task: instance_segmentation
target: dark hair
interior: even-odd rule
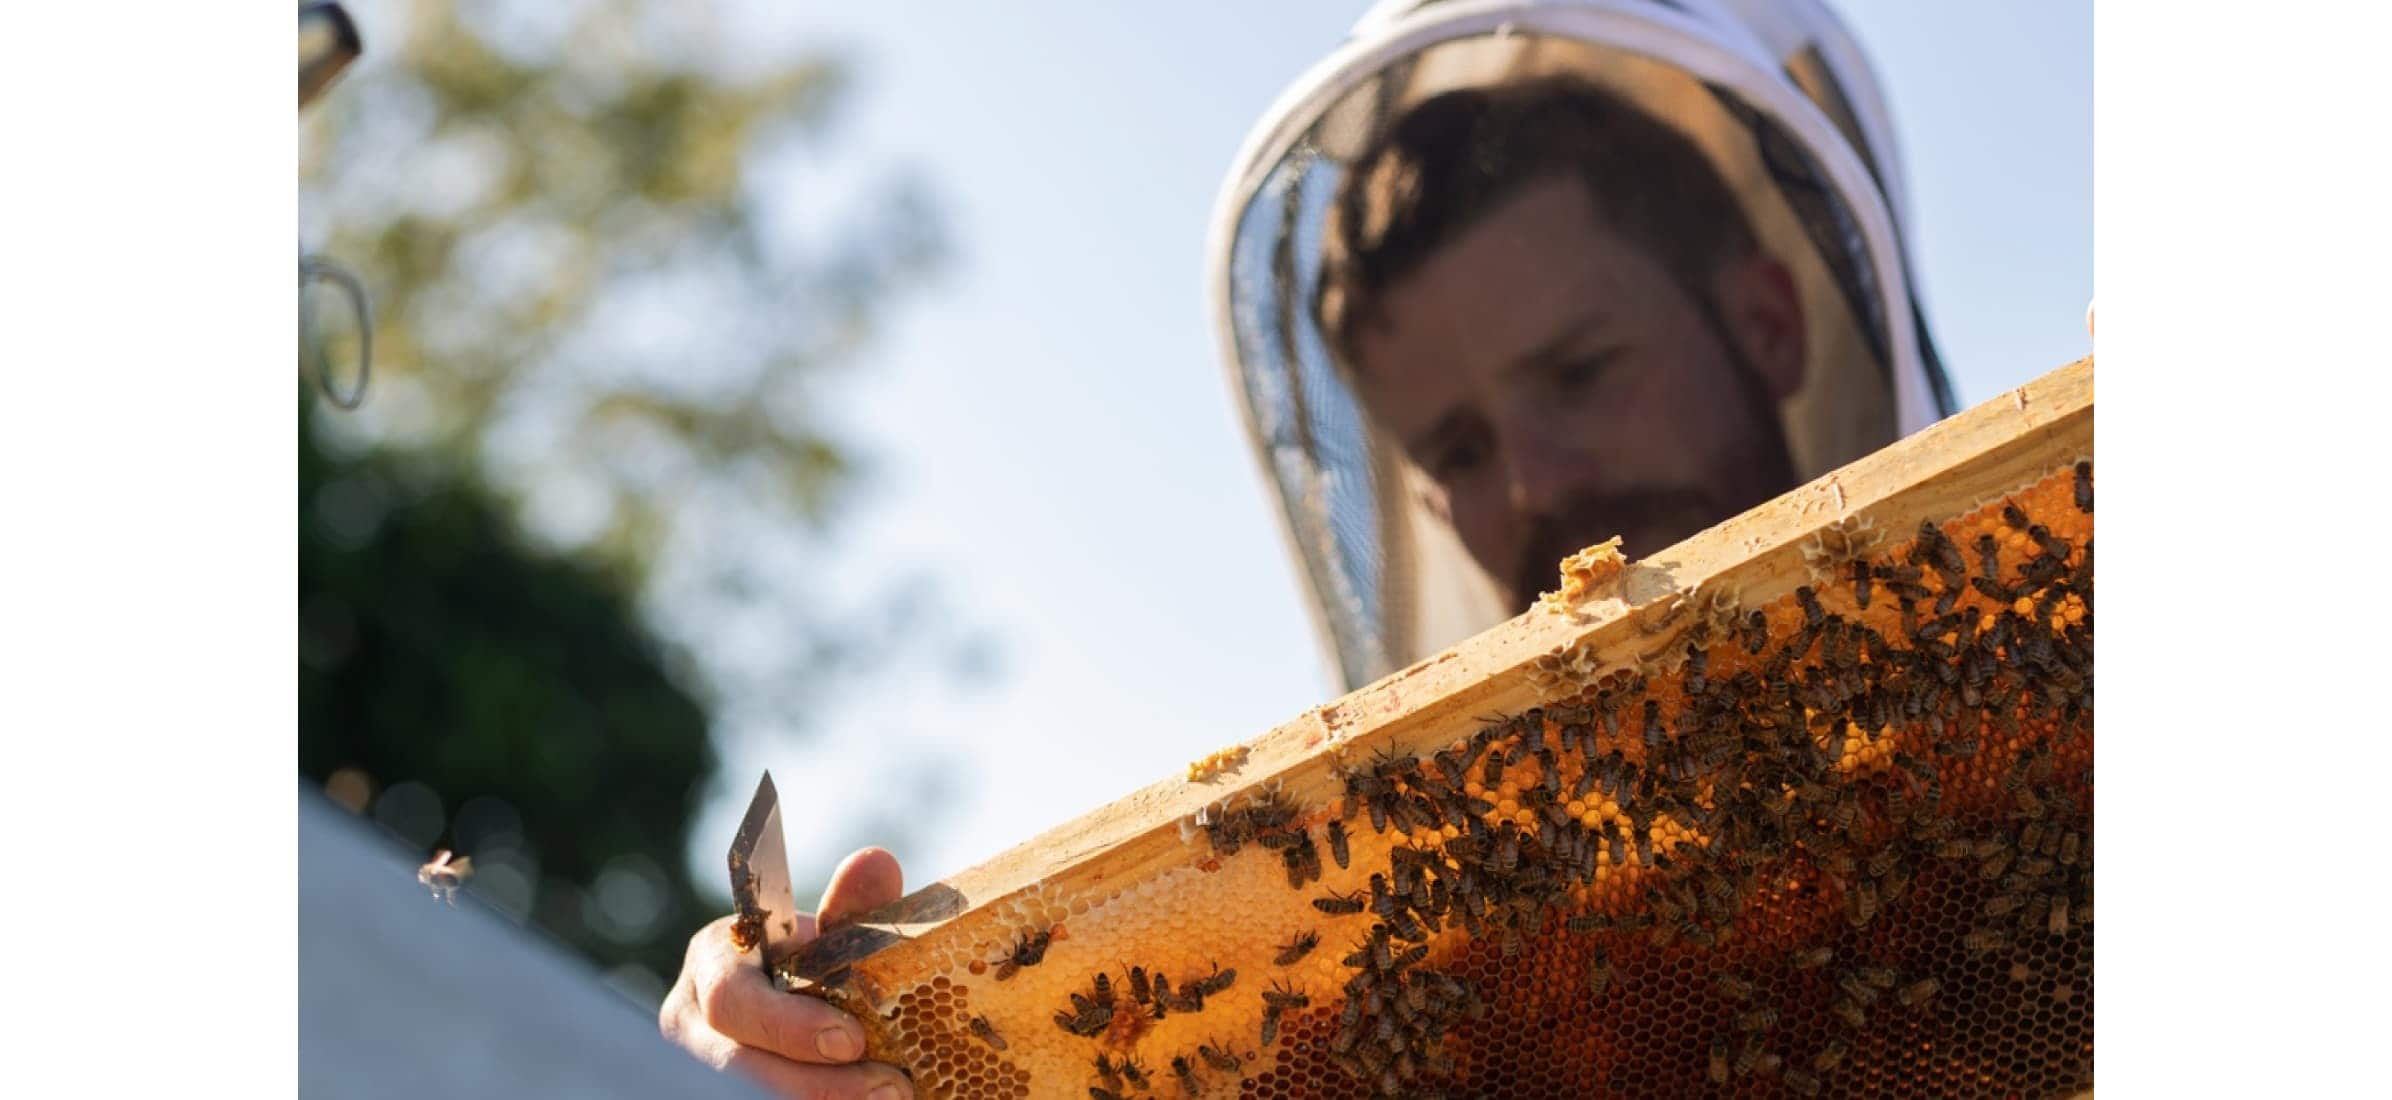
[[[1443,93],[1417,104],[1379,135],[1354,163],[1329,211],[1314,315],[1339,358],[1351,364],[1351,340],[1384,291],[1512,195],[1546,179],[1574,177],[1585,182],[1599,219],[1652,255],[1697,301],[1709,301],[1703,288],[1722,264],[1755,252],[1756,238],[1744,212],[1705,155],[1687,137],[1614,94],[1574,76],[1546,76],[1496,86]]]

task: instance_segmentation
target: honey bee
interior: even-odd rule
[[[1831,1006],[1831,1012],[1841,1021],[1854,1030],[1865,1030],[1868,1025],[1868,1017],[1866,1011],[1860,1004],[1848,999],[1838,999]]]
[[[1786,1069],[1781,1075],[1781,1079],[1791,1091],[1802,1097],[1817,1097],[1822,1089],[1822,1083],[1818,1077],[1799,1069]]]
[[[1736,1026],[1741,1030],[1750,1032],[1764,1030],[1775,1026],[1779,1020],[1779,1014],[1775,1008],[1763,1006],[1737,1014],[1735,1018]]]
[[[1457,787],[1463,785],[1470,775],[1470,755],[1473,750],[1463,744],[1433,753],[1432,762],[1435,766],[1434,778],[1441,780],[1446,787]]]
[[[1279,1028],[1281,1009],[1275,1004],[1267,1003],[1261,1020],[1259,1046],[1270,1047],[1277,1037]]]
[[[454,906],[454,894],[473,873],[470,857],[454,856],[450,850],[440,849],[431,860],[418,868],[418,882],[430,890],[435,900]],[[748,944],[739,946],[742,952],[761,939],[761,928],[766,912],[757,909],[754,913],[754,934],[747,937]],[[732,932],[735,945],[739,943],[742,932],[741,925],[735,924]],[[745,923],[749,914],[741,913],[741,923]]]
[[[1794,965],[1797,970],[1813,970],[1824,966],[1834,958],[1834,947],[1823,945],[1803,950],[1795,956]]]
[[[1963,938],[1963,947],[1971,953],[1985,953],[2007,947],[2008,939],[2006,932],[1996,928],[1975,928]]]
[[[1597,947],[1590,955],[1586,969],[1586,983],[1591,996],[1600,997],[1609,986],[1613,973],[1613,966],[1605,948]]]
[[[1906,786],[1898,784],[1885,789],[1885,796],[1887,812],[1889,816],[1899,821],[1911,818],[1913,810],[1911,796]]]
[[[2060,837],[2056,857],[2061,866],[2075,867],[2079,859],[2081,838],[2076,832],[2068,832]]]
[[[1059,1028],[1075,1036],[1088,1037],[1101,1033],[1110,1022],[1111,1010],[1107,1008],[1099,1019],[1092,1011],[1079,1014],[1056,1012],[1053,1018]]]
[[[2092,465],[2090,461],[2080,461],[2074,465],[2074,478],[2073,487],[2074,503],[2079,511],[2088,514],[2093,513],[2093,498]]]
[[[1713,1085],[1726,1085],[1730,1076],[1730,1057],[1728,1047],[1724,1037],[1715,1037],[1710,1045],[1707,1078]]]
[[[2022,786],[2012,794],[2013,803],[2020,813],[2031,819],[2040,820],[2047,815],[2048,809],[2041,799],[2030,790]]]
[[[1309,997],[1299,989],[1290,987],[1282,983],[1275,982],[1263,991],[1262,996],[1267,1005],[1282,1010],[1303,1008],[1309,1006]]]
[[[1987,533],[1976,537],[1976,576],[1987,583],[2002,583],[2002,540]]]
[[[1317,932],[1307,931],[1298,934],[1287,943],[1280,947],[1273,963],[1283,966],[1291,965],[1311,952],[1319,944],[1319,936]]]
[[[1383,798],[1371,798],[1364,801],[1374,832],[1384,833],[1388,826],[1388,802]]]
[[[1741,1076],[1753,1073],[1761,1064],[1765,1050],[1758,1035],[1748,1037],[1740,1049],[1731,1068],[1736,1075]]]
[[[1109,1088],[1118,1089],[1122,1087],[1122,1079],[1112,1060],[1104,1053],[1100,1052],[1095,1057],[1095,1069],[1100,1078]]]
[[[1350,856],[1348,835],[1342,822],[1337,820],[1330,820],[1327,826],[1327,832],[1331,854],[1337,865],[1342,869],[1349,867]]]
[[[1860,610],[1866,611],[1870,604],[1872,571],[1865,561],[1856,560],[1849,564],[1856,604]]]
[[[2069,926],[2070,904],[2066,895],[2056,895],[2051,903],[2048,918],[2048,933],[2054,936],[2066,935]]]
[[[1000,982],[1010,980],[1023,967],[1035,965],[1041,961],[1051,939],[1051,933],[1047,931],[1034,931],[1018,935],[1015,943],[1006,956],[997,963],[994,974],[995,979]]]
[[[1193,985],[1175,993],[1171,990],[1166,977],[1158,973],[1155,977],[1155,1005],[1156,1015],[1159,1020],[1166,1010],[1190,1013],[1201,1011],[1203,1007],[1204,993]]]
[[[1375,925],[1368,940],[1357,945],[1354,951],[1341,960],[1341,964],[1350,968],[1374,968],[1378,970],[1388,970],[1393,962],[1389,933],[1385,925]]]
[[[1119,1092],[1099,1086],[1088,1086],[1088,1093],[1092,1100],[1128,1100]]]
[[[1804,585],[1797,588],[1794,593],[1803,611],[1805,618],[1805,628],[1813,630],[1821,629],[1824,621],[1825,613],[1817,598],[1816,594],[1810,586]]]
[[[1002,1051],[1007,1049],[1008,1044],[996,1031],[984,1015],[975,1015],[969,1022],[969,1029],[972,1034],[996,1050]]]
[[[2013,503],[2005,501],[2002,511],[2002,517],[2004,524],[2013,529],[2022,532],[2028,530],[2032,525],[2031,521],[2027,515]]]
[[[1202,1059],[1214,1069],[1230,1073],[1242,1072],[1242,1063],[1239,1057],[1229,1049],[1228,1044],[1218,1044],[1207,1043],[1199,1046],[1198,1052]]]
[[[1948,586],[1957,586],[1958,578],[1966,576],[1967,568],[1965,559],[1958,546],[1930,521],[1923,521],[1920,534],[1920,547],[1927,551],[1927,559],[1937,571],[1945,576]]]
[[[1249,814],[1230,810],[1216,815],[1208,808],[1198,813],[1197,824],[1204,828],[1214,853],[1220,856],[1234,855],[1243,848],[1244,844],[1256,835],[1253,820]]]
[[[1345,894],[1335,894],[1313,899],[1311,903],[1317,910],[1329,915],[1345,915],[1362,913],[1368,906],[1368,900],[1359,892]]]
[[[1941,987],[1937,978],[1930,976],[1918,980],[1902,988],[1897,994],[1897,1001],[1905,1007],[1914,1007],[1933,997]]]
[[[2064,539],[2052,534],[2047,530],[2042,530],[2040,535],[2034,537],[2044,556],[2050,559],[2056,567],[2061,565],[2072,555],[2073,547]],[[2061,570],[2056,568],[2052,572],[2055,578],[2060,574]]]
[[[1189,987],[1200,997],[1212,996],[1229,988],[1236,981],[1237,973],[1234,968],[1222,970],[1215,961],[1212,965],[1212,973],[1205,977],[1189,983]]]
[[[1190,1060],[1184,1055],[1177,1055],[1172,1060],[1173,1072],[1180,1085],[1184,1095],[1195,1096],[1201,1089]]]
[[[1317,847],[1307,835],[1303,837],[1300,844],[1285,851],[1283,857],[1290,889],[1299,889],[1311,881],[1317,880],[1322,873]]]
[[[1884,903],[1891,904],[1905,895],[1912,881],[1911,873],[1907,867],[1898,865],[1887,874],[1880,884],[1881,899]]]
[[[1732,1000],[1741,1002],[1750,1000],[1757,990],[1756,985],[1750,980],[1732,973],[1722,972],[1715,978],[1715,985],[1720,994]]]
[[[1127,1055],[1122,1058],[1117,1067],[1124,1080],[1136,1090],[1145,1091],[1150,1089],[1146,1068],[1135,1055]]]
[[[1832,1039],[1813,1057],[1811,1065],[1816,1072],[1823,1073],[1831,1071],[1842,1062],[1848,1052],[1848,1046],[1843,1039]]]

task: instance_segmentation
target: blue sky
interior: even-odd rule
[[[759,39],[840,50],[857,63],[861,84],[838,139],[842,158],[910,163],[931,183],[949,220],[958,254],[938,284],[895,313],[843,396],[877,471],[871,501],[844,533],[840,575],[858,584],[918,571],[938,578],[948,604],[999,642],[996,678],[974,691],[897,679],[854,686],[873,705],[839,709],[802,740],[771,729],[728,730],[724,779],[699,826],[691,857],[711,877],[757,768],[771,767],[790,798],[792,861],[805,881],[900,818],[917,821],[897,849],[914,885],[951,872],[1297,714],[1332,693],[1261,481],[1236,422],[1204,295],[1205,242],[1216,194],[1235,150],[1271,100],[1338,41],[1364,5],[1244,1],[1197,4],[736,4]],[[2092,289],[2092,29],[2090,5],[2052,2],[1963,5],[1847,0],[1837,5],[1879,67],[1908,169],[1922,297],[1966,405],[2088,353],[2082,317]],[[762,183],[792,195],[789,218],[802,231],[806,196],[844,185],[837,167],[790,159]],[[892,801],[891,772],[929,758],[952,778],[926,806]]]

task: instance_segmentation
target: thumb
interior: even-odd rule
[[[895,857],[885,849],[870,847],[852,853],[833,873],[816,913],[819,928],[826,931],[850,922],[862,913],[896,901],[902,896],[902,871]]]

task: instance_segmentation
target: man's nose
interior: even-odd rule
[[[1502,449],[1506,464],[1507,489],[1514,512],[1524,515],[1556,515],[1574,494],[1578,483],[1592,476],[1584,458],[1564,443],[1541,432],[1529,431],[1516,434]]]

